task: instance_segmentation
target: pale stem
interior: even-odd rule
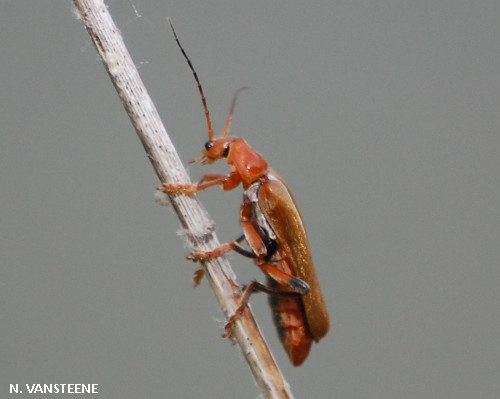
[[[124,44],[119,30],[114,23],[105,4],[100,0],[73,0],[79,15],[97,50],[154,168],[161,182],[190,184],[188,175],[177,154],[155,107],[144,86],[136,68]],[[292,394],[263,338],[250,310],[244,312],[234,328],[233,335],[249,365],[255,379],[265,398],[293,398]],[[195,195],[172,194],[170,200],[191,245],[196,251],[210,251],[220,245],[215,233],[213,223]],[[209,282],[226,317],[232,316],[237,308],[241,292],[235,276],[227,260],[223,257],[203,264]],[[227,381],[227,376],[221,376],[221,381]],[[232,389],[236,392],[238,388],[228,386],[228,390]]]

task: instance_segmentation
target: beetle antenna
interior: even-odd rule
[[[181,44],[179,40],[170,18],[168,18],[168,22],[172,30],[173,34],[178,46],[180,49],[187,62],[189,67],[193,74],[199,90],[201,96],[206,119],[207,123],[209,140],[212,140],[213,136],[213,132],[210,115],[208,108],[206,99],[200,81],[196,72],[189,58]]]
[[[238,95],[242,90],[248,89],[249,88],[245,86],[240,88],[234,94],[229,113],[227,117],[226,123],[224,128],[222,131],[221,136],[224,137],[228,135],[230,128],[230,126],[232,121],[233,113]]]

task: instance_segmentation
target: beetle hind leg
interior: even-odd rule
[[[254,281],[243,289],[243,293],[240,304],[233,315],[229,319],[225,326],[225,333],[223,334],[223,338],[232,338],[232,330],[236,322],[241,316],[245,310],[248,306],[249,300],[252,293],[260,291],[259,287],[266,287],[264,284],[258,281]]]
[[[272,281],[276,283],[272,286],[266,285],[258,281],[254,281],[244,288],[239,307],[237,308],[235,312],[229,319],[225,327],[225,332],[223,335],[224,338],[232,338],[232,330],[236,322],[241,316],[247,307],[252,294],[256,292],[264,292],[270,295],[278,297],[285,297],[294,298],[301,297],[309,293],[310,289],[309,285],[304,281],[296,277],[290,275],[280,270],[274,266],[267,263],[263,265],[258,265],[261,269],[268,277]]]

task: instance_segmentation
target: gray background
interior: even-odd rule
[[[233,91],[247,84],[237,104],[232,132],[245,137],[286,178],[300,204],[333,323],[332,332],[313,349],[304,367],[291,368],[276,336],[264,295],[253,297],[253,309],[297,398],[498,398],[500,391],[500,172],[500,1],[390,1],[356,0],[260,1],[112,0],[109,6],[184,162],[199,155],[207,134],[197,88],[165,22],[170,15],[201,77],[217,131],[222,129]],[[154,203],[153,194],[158,181],[87,35],[68,1],[33,1],[3,0],[0,4],[1,135],[0,150],[1,201],[0,302],[0,397],[8,397],[9,383],[98,383],[101,398],[255,398],[259,394],[237,348],[221,338],[223,317],[206,282],[192,290],[193,264],[184,261],[187,249],[174,213]],[[216,188],[200,195],[217,224],[221,241],[239,236],[237,214],[242,190],[225,194]],[[232,262],[242,283],[261,275],[250,262],[232,254]],[[195,180],[208,170],[227,171],[227,164],[220,163],[211,168],[189,167]]]

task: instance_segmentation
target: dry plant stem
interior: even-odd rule
[[[161,182],[174,183],[189,183],[189,178],[169,138],[156,109],[145,88],[124,44],[120,33],[102,0],[73,0],[78,12],[121,99],[151,162]],[[234,327],[233,334],[242,351],[265,398],[293,398],[292,394],[264,340],[248,308]],[[209,251],[219,246],[219,242],[213,231],[213,224],[194,194],[173,194],[170,199],[191,244],[197,251]],[[203,263],[208,280],[226,316],[233,315],[238,306],[238,302],[241,295],[235,276],[228,263],[223,257]]]

